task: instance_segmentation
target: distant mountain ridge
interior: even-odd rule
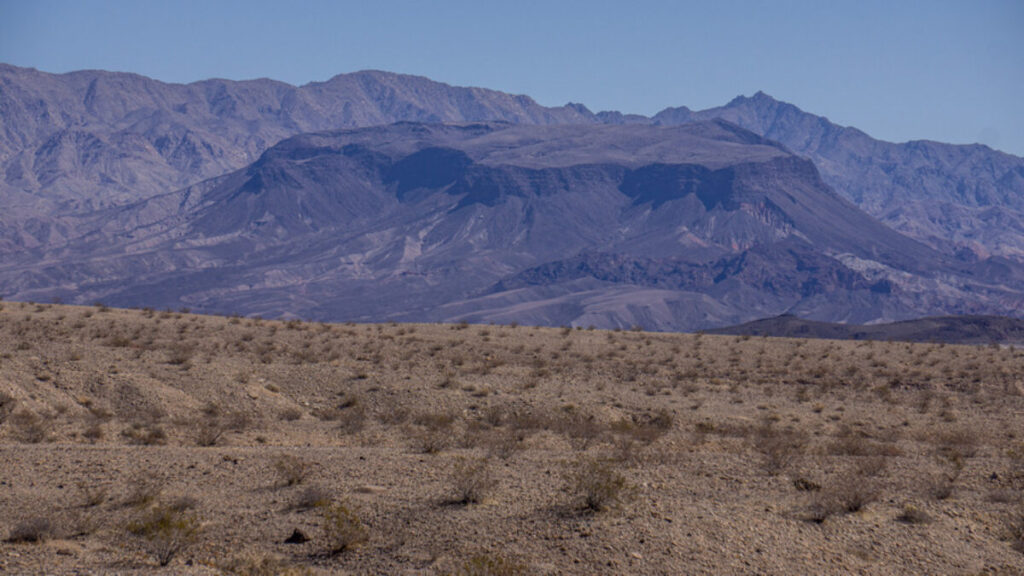
[[[0,251],[62,243],[84,232],[76,217],[109,206],[122,205],[199,182],[245,166],[276,142],[299,133],[383,124],[399,121],[434,122],[503,121],[532,124],[598,123],[671,125],[720,118],[780,143],[815,162],[826,183],[873,216],[900,231],[941,250],[973,260],[993,255],[1024,259],[1024,159],[976,145],[960,146],[921,141],[896,144],[875,140],[855,128],[841,127],[759,92],[752,97],[738,97],[724,106],[696,112],[684,107],[666,109],[652,117],[614,112],[593,113],[580,103],[549,109],[524,96],[477,88],[453,87],[421,77],[369,71],[338,75],[329,80],[297,87],[267,79],[244,81],[208,80],[185,85],[163,83],[134,74],[86,71],[57,75],[0,64],[0,165],[6,214],[0,217]]]
[[[84,232],[72,217],[166,193],[245,166],[281,139],[307,132],[408,121],[430,122],[505,121],[520,123],[589,123],[592,118],[573,107],[543,108],[528,97],[477,88],[456,88],[420,77],[373,71],[339,75],[325,82],[297,87],[267,79],[244,81],[208,80],[185,85],[164,83],[134,74],[86,71],[56,75],[0,64],[0,161],[6,214],[0,217],[0,251],[66,242]]]
[[[679,329],[707,328],[788,312],[828,321],[875,322],[942,313],[1021,314],[1024,271],[1024,160],[979,146],[880,142],[760,93],[711,110],[667,109],[652,118],[611,112],[593,113],[580,103],[551,109],[524,97],[478,88],[454,87],[419,77],[366,70],[299,87],[270,80],[209,80],[186,85],[166,84],[133,74],[87,71],[56,75],[0,64],[0,292],[9,297],[152,306],[330,319],[476,320]]]
[[[824,320],[868,322],[947,312],[1012,314],[1024,308],[1024,266],[1009,261],[1001,268],[959,260],[890,230],[835,193],[821,179],[812,162],[731,123],[718,119],[673,126],[577,124],[544,125],[403,123],[300,135],[276,144],[248,167],[180,190],[104,211],[98,228],[62,250],[23,253],[0,270],[5,289],[39,301],[48,297],[120,304],[336,320],[378,320],[506,322],[682,330],[712,327],[789,311]]]
[[[755,336],[852,340],[871,340],[973,344],[1009,343],[1016,345],[1024,345],[1024,320],[993,316],[963,316],[929,317],[892,323],[868,325],[840,324],[804,320],[791,315],[785,315],[777,317],[762,319],[740,325],[708,330],[708,334],[726,334]]]
[[[965,257],[982,258],[993,254],[1021,259],[1024,255],[1024,159],[994,150],[982,145],[953,145],[921,140],[898,144],[876,140],[856,128],[842,127],[759,92],[752,97],[738,97],[724,106],[697,112],[684,108],[668,108],[652,118],[655,124],[673,124],[721,118],[781,143],[794,152],[815,161],[825,180],[840,193],[870,214],[903,233],[946,251],[957,251]]]

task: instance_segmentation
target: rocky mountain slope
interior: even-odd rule
[[[453,87],[420,77],[368,71],[339,75],[327,81],[297,87],[267,79],[247,81],[208,80],[185,85],[167,84],[132,74],[86,71],[57,75],[0,64],[0,187],[5,209],[0,219],[0,251],[59,244],[83,233],[79,216],[106,207],[125,204],[184,187],[245,166],[281,139],[307,132],[408,121],[427,122],[503,121],[532,124],[596,123],[619,124],[675,124],[721,118],[773,140],[814,161],[826,183],[873,216],[909,236],[966,259],[979,259],[993,254],[1020,259],[1024,253],[1024,159],[979,146],[958,146],[922,141],[897,144],[875,140],[855,128],[842,127],[761,93],[736,99],[722,107],[695,112],[684,107],[669,108],[650,118],[613,112],[593,113],[578,103],[549,109],[527,97],[476,88]]]
[[[940,249],[956,253],[965,258],[982,258],[994,254],[1021,259],[1024,255],[1024,159],[993,150],[983,145],[953,145],[927,141],[913,141],[899,144],[876,140],[856,128],[840,126],[759,92],[752,97],[739,97],[724,106],[696,112],[683,108],[668,108],[652,118],[655,124],[674,124],[720,118],[782,143],[795,153],[813,160],[827,183],[864,210],[897,230]]]
[[[51,297],[134,305],[339,320],[460,320],[693,329],[739,322],[790,311],[822,320],[868,322],[944,312],[1011,314],[1024,307],[1024,268],[1012,262],[965,263],[892,231],[837,195],[822,182],[814,165],[777,144],[718,119],[672,127],[625,125],[401,124],[303,135],[279,143],[249,167],[201,184],[101,213],[93,233],[59,251],[27,252],[2,269],[5,289],[39,301]]]
[[[1020,258],[1024,160],[979,147],[880,142],[760,94],[711,110],[668,109],[652,118],[608,112],[594,114],[579,104],[547,109],[527,97],[380,72],[361,72],[299,87],[268,80],[166,84],[136,75],[91,71],[54,75],[0,64],[0,255],[0,293],[10,297],[112,303],[338,319],[488,320],[672,329],[717,326],[788,312],[828,321],[865,322],[900,319],[921,314],[974,313],[1019,314],[1022,278]],[[415,123],[337,132],[338,128],[385,125],[398,121]],[[440,127],[428,123],[493,122]]]
[[[246,166],[279,140],[300,133],[351,126],[368,126],[398,121],[451,122],[498,120],[521,123],[559,123],[591,121],[591,116],[572,107],[544,108],[528,97],[475,88],[457,88],[418,77],[371,71],[340,75],[325,82],[296,87],[268,79],[239,82],[213,79],[186,85],[168,84],[133,74],[87,71],[56,75],[0,64],[0,191],[5,209],[0,221],[0,251],[62,243],[82,233],[77,216],[168,192]]]

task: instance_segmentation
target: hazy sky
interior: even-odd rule
[[[0,0],[0,61],[56,73],[91,68],[134,72],[169,82],[187,82],[213,77],[236,79],[270,77],[298,85],[361,69],[378,69],[422,75],[452,84],[480,86],[529,95],[547,106],[580,101],[595,111],[610,109],[650,115],[667,106],[711,107],[760,90],[844,125],[852,125],[885,140],[931,139],[957,143],[979,142],[1024,156],[1024,0],[924,1],[642,1],[389,1],[180,1]]]

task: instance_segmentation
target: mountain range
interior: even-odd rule
[[[789,312],[823,321],[876,322],[931,314],[974,313],[1019,315],[1024,306],[1024,160],[980,146],[882,142],[759,93],[711,110],[668,109],[652,117],[591,111],[579,104],[547,109],[529,98],[382,72],[359,72],[300,87],[267,80],[167,84],[135,75],[94,71],[55,75],[0,64],[0,199],[0,290],[5,296],[240,313],[336,320],[460,320],[685,329],[715,327]]]
[[[863,340],[921,342],[980,345],[984,344],[1005,343],[1017,346],[1024,344],[1024,320],[1006,317],[965,315],[961,316],[928,317],[898,322],[867,325],[845,324],[818,322],[799,318],[792,315],[775,316],[738,325],[708,330],[708,334],[726,334],[771,337],[806,338],[844,340]]]

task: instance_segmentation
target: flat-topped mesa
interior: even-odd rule
[[[975,304],[1002,313],[1021,301],[1021,293],[1003,288],[1024,275],[1019,266],[971,268],[889,229],[844,200],[824,183],[813,163],[778,144],[721,119],[675,126],[623,125],[519,125],[507,123],[401,123],[303,134],[279,142],[245,169],[111,212],[104,225],[120,233],[72,243],[43,269],[29,262],[8,281],[35,297],[48,280],[62,279],[55,294],[67,300],[82,296],[114,303],[161,307],[186,301],[191,308],[278,316],[287,313],[312,318],[514,321],[561,325],[579,322],[601,326],[627,326],[640,318],[649,329],[695,329],[747,320],[793,309],[826,319],[880,320],[963,306],[961,287],[970,284]],[[941,288],[924,298],[921,286]]]

